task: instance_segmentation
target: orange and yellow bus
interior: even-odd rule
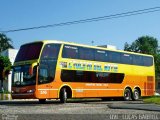
[[[39,99],[39,102],[43,103],[47,99],[53,99],[51,98],[59,99],[62,103],[66,102],[68,98],[100,98],[104,99],[108,97],[122,97],[126,100],[138,100],[142,96],[150,96],[154,95],[155,87],[155,72],[154,61],[153,56],[149,55],[130,52],[119,50],[114,50],[106,48],[99,47],[66,42],[51,40],[44,40],[25,44],[21,46],[14,63],[13,69],[12,86],[12,99]]]

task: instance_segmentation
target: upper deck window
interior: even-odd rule
[[[95,60],[98,61],[106,62],[109,61],[108,52],[109,51],[99,50],[95,50]]]
[[[42,56],[41,54],[41,59],[57,59],[58,57],[60,46],[60,44],[46,44],[44,48],[43,49]]]
[[[133,58],[133,63],[134,65],[138,65],[143,66],[144,65],[143,62],[143,56],[138,55],[134,55]]]
[[[108,50],[109,54],[109,61],[115,63],[120,63],[120,58],[121,54],[119,52],[115,52],[111,51],[113,52],[109,51]]]
[[[143,60],[144,66],[152,66],[153,64],[153,58],[148,56],[143,56]]]
[[[153,62],[153,58],[149,56],[139,55],[137,55],[125,52],[113,51],[98,49],[91,48],[87,47],[76,46],[70,45],[64,45],[62,53],[62,58],[78,59],[85,60],[89,60],[103,62],[107,62],[123,64],[131,65],[146,66],[152,66],[154,61]]]
[[[64,58],[68,58],[77,59],[78,57],[78,48],[76,46],[64,45],[62,56]]]
[[[86,60],[94,60],[94,49],[91,48],[79,47],[79,58],[83,60],[83,59]]]
[[[123,53],[121,55],[121,63],[124,64],[133,64],[133,56],[131,54]]]
[[[43,43],[41,42],[36,42],[38,43],[34,43],[23,45],[21,46],[19,51],[16,57],[15,62],[21,61],[30,60],[38,59],[39,57],[39,56],[42,46]]]

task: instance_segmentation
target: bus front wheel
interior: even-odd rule
[[[62,88],[60,94],[60,102],[62,103],[66,103],[67,101],[67,93],[66,88]]]
[[[124,100],[127,101],[131,100],[131,90],[127,88],[126,88],[124,92]]]

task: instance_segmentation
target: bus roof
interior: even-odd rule
[[[59,40],[41,40],[39,41],[30,42],[22,45],[32,44],[31,43],[43,42],[44,44],[51,43],[57,43],[71,45],[79,46],[84,47],[92,48],[104,50],[114,51],[119,52],[126,53],[130,54],[128,53],[133,54],[148,56],[152,56],[153,57],[152,55],[140,53],[133,52],[121,50],[106,48],[104,47],[94,46],[82,44],[72,42],[68,42]]]

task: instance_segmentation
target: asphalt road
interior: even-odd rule
[[[72,100],[65,104],[62,104],[55,100],[50,100],[45,103],[46,104],[41,104],[36,100],[22,100],[4,101],[0,101],[0,119],[5,120],[57,120],[75,120],[73,119],[80,120],[87,120],[85,119],[92,120],[119,120],[117,119],[132,120],[139,119],[144,120],[148,119],[150,120],[154,119],[155,120],[160,120],[160,106],[153,104],[145,104],[141,101],[102,101],[98,99],[94,100]]]

